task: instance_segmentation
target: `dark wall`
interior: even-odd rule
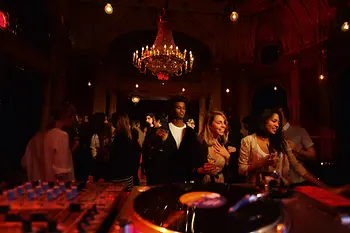
[[[4,11],[9,13],[9,21],[10,25],[9,30],[16,34],[20,38],[27,43],[32,47],[40,51],[45,55],[49,56],[51,43],[51,32],[50,28],[52,24],[46,5],[45,0],[34,0],[31,2],[24,0],[0,0],[0,10]]]
[[[255,115],[261,113],[264,109],[268,108],[272,108],[280,106],[287,106],[287,95],[285,90],[282,86],[273,84],[267,84],[256,90],[253,97],[252,102],[251,109],[252,115]],[[277,87],[277,89],[276,90],[273,88]]]
[[[43,98],[43,86],[42,84],[43,76],[38,72],[29,68],[19,65],[0,54],[0,126],[3,138],[0,142],[0,156],[1,162],[0,175],[16,179],[15,177],[18,173],[16,171],[20,170],[20,159],[24,153],[26,145],[31,137],[36,133],[40,126],[41,116],[41,109]],[[1,169],[3,166],[7,169]],[[1,174],[5,172],[7,174]]]

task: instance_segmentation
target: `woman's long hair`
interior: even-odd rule
[[[129,118],[127,114],[121,114],[117,116],[116,115],[115,133],[125,133],[129,139],[132,139],[130,123]]]
[[[208,146],[212,146],[215,142],[215,140],[213,134],[210,129],[210,127],[212,124],[216,116],[219,115],[223,117],[225,121],[226,128],[225,129],[224,135],[219,137],[218,141],[223,145],[224,145],[227,143],[228,139],[229,129],[227,119],[224,113],[220,111],[214,110],[210,110],[206,115],[205,119],[204,119],[201,131],[199,134],[200,138],[205,141]]]
[[[286,150],[287,146],[284,137],[282,133],[282,116],[279,110],[277,109],[265,109],[260,116],[257,117],[255,128],[255,132],[257,136],[266,137],[264,138],[269,138],[270,144],[270,148],[275,150],[279,153],[281,152],[286,153]],[[271,134],[267,131],[266,126],[267,121],[275,114],[279,115],[279,126],[275,134]]]

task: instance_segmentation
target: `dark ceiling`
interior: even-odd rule
[[[50,32],[52,24],[51,17],[48,12],[45,2],[45,0],[35,0],[31,1],[21,0],[0,0],[0,10],[4,11],[9,13],[10,30],[17,34],[17,36],[45,54],[48,55],[50,46]]]

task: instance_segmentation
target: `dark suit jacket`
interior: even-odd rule
[[[108,179],[113,179],[111,180],[122,178],[128,176],[133,176],[137,170],[140,157],[140,150],[138,142],[134,142],[129,138],[125,132],[117,132],[112,143],[110,144],[109,149],[109,159],[108,166],[109,170]]]
[[[154,140],[150,141],[148,146],[149,150],[148,154],[149,156],[148,166],[147,179],[149,179],[149,184],[161,184],[188,181],[192,179],[193,161],[193,155],[197,153],[198,143],[196,134],[192,128],[186,126],[184,133],[184,135],[179,148],[177,148],[175,140],[170,130],[168,132],[168,136],[165,141],[161,141],[158,137],[154,137]]]

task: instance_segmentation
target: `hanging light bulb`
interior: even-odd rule
[[[226,93],[229,93],[230,91],[230,89],[228,87],[226,90]]]
[[[323,80],[324,79],[324,75],[322,73],[319,77],[320,80]]]
[[[236,11],[232,11],[231,16],[230,14],[230,19],[232,22],[236,22],[238,20],[239,16],[239,15]]]
[[[91,86],[92,85],[91,82],[88,82],[88,86]]]
[[[131,97],[131,101],[135,104],[139,103],[140,99],[140,97],[136,95]]]
[[[109,3],[107,3],[104,8],[105,13],[108,14],[112,14],[113,12],[113,8],[111,4]]]
[[[345,32],[349,30],[349,23],[345,21],[342,26],[341,29],[344,33]]]

